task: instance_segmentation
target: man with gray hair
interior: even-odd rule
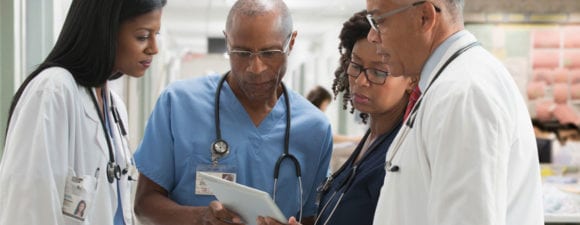
[[[224,33],[232,70],[222,75],[207,76],[173,83],[161,94],[148,122],[143,141],[134,156],[140,175],[135,202],[135,211],[140,221],[146,224],[206,224],[255,223],[257,218],[241,218],[218,202],[212,194],[199,174],[204,172],[256,188],[269,193],[286,217],[304,218],[305,223],[311,222],[316,212],[316,187],[326,178],[332,147],[332,138],[330,125],[323,113],[299,94],[285,87],[282,81],[286,71],[287,59],[293,47],[297,33],[292,29],[292,19],[288,9],[282,0],[238,0],[233,6],[228,16]]]
[[[543,225],[542,193],[537,151],[530,117],[524,101],[513,79],[504,66],[481,46],[470,32],[464,30],[463,19],[464,0],[435,0],[427,1],[405,0],[367,0],[368,20],[372,27],[367,39],[377,45],[377,50],[394,71],[393,75],[401,75],[420,78],[419,86],[415,92],[423,94],[412,107],[410,115],[388,151],[385,167],[387,171],[374,218],[374,225],[444,225],[458,224],[481,225]]]

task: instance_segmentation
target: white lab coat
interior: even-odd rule
[[[373,221],[377,225],[543,225],[542,193],[537,150],[530,118],[525,103],[515,83],[505,67],[480,46],[476,46],[461,55],[447,67],[426,94],[422,95],[423,101],[418,110],[414,128],[403,127],[388,150],[387,161],[394,155],[393,164],[399,166],[399,171],[393,172],[387,171]],[[475,41],[475,37],[466,31],[458,40],[451,44],[433,71],[429,71],[431,79],[445,61],[457,50]],[[397,143],[402,140],[400,150],[395,150]],[[402,139],[406,129],[410,132]]]
[[[66,69],[54,67],[45,70],[29,84],[19,101],[12,117],[3,156],[0,163],[0,225],[26,224],[31,225],[39,224],[46,225],[79,224],[112,225],[117,205],[117,183],[109,184],[106,175],[106,165],[109,159],[108,147],[97,111],[86,88],[77,84],[71,74]],[[62,207],[64,196],[65,180],[72,170],[76,176],[93,175],[99,167],[96,195],[92,205],[85,211],[87,218],[84,223],[76,222],[62,214]],[[130,195],[131,191],[130,184],[126,176],[122,176],[120,185],[125,221],[127,225],[133,224],[134,219]],[[122,149],[117,161],[124,169],[130,155],[126,142],[121,142],[118,130],[113,128],[118,149]],[[114,101],[126,125],[127,118],[125,106],[120,98],[113,93]]]

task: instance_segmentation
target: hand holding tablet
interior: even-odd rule
[[[228,209],[240,215],[246,224],[252,225],[256,225],[256,220],[258,216],[271,217],[281,222],[285,222],[288,221],[282,212],[267,193],[263,191],[240,184],[225,180],[221,178],[213,176],[207,173],[199,172],[198,175],[207,185],[219,201]]]

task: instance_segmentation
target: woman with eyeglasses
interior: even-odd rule
[[[334,95],[343,94],[343,108],[347,109],[351,105],[350,113],[356,109],[361,112],[363,122],[368,124],[369,128],[348,160],[318,188],[320,201],[315,225],[372,225],[375,209],[385,174],[385,161],[386,153],[402,124],[410,94],[417,82],[411,79],[400,76],[390,76],[397,71],[385,64],[381,55],[377,53],[375,46],[366,39],[368,33],[371,28],[366,18],[366,10],[357,13],[344,23],[339,37],[340,41],[339,48],[341,56],[339,66],[336,70],[333,86]],[[278,224],[272,218],[261,218],[258,224]],[[287,222],[292,225],[298,224],[293,217]]]

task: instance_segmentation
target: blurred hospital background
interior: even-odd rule
[[[580,137],[578,129],[580,118],[580,0],[467,0],[465,12],[466,28],[475,34],[484,47],[490,51],[506,65],[528,103],[530,114],[537,128],[538,143],[544,182],[544,195],[547,223],[580,224],[580,187],[578,183],[580,160]],[[223,33],[227,12],[235,0],[169,0],[163,15],[159,54],[155,57],[152,67],[142,79],[125,78],[115,81],[114,89],[124,98],[128,108],[132,150],[139,144],[145,124],[159,93],[171,82],[214,73],[225,73],[229,68]],[[24,79],[47,55],[58,35],[71,0],[0,0],[0,132],[0,154],[3,147],[7,113],[13,94]],[[343,22],[354,13],[365,8],[365,0],[287,0],[298,35],[295,47],[290,56],[288,68],[284,81],[288,86],[304,95],[318,84],[330,91],[338,58],[338,34]],[[367,128],[356,120],[355,116],[342,109],[341,99],[337,98],[329,106],[325,113],[332,124],[334,132],[345,135],[356,136],[362,135]],[[336,143],[333,166],[338,165],[349,154],[355,143]]]

